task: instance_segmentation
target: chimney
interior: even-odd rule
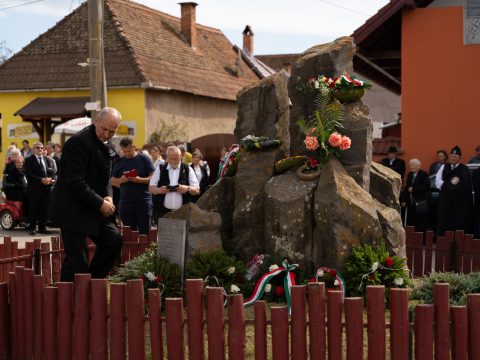
[[[253,55],[253,40],[254,34],[249,25],[247,25],[244,30],[243,33],[243,50],[247,52],[248,54]]]
[[[180,3],[181,8],[181,33],[184,37],[186,41],[192,48],[196,48],[196,12],[195,8],[198,4],[194,2],[184,2]]]

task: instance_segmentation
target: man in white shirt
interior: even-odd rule
[[[154,205],[153,214],[155,222],[158,222],[158,218],[171,211],[179,208],[190,201],[190,195],[197,195],[199,192],[199,183],[192,169],[188,165],[181,163],[181,152],[179,148],[175,146],[170,146],[166,152],[167,159],[165,163],[156,168],[150,181],[149,189],[154,197]]]

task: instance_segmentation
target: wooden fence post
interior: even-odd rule
[[[310,283],[308,286],[308,300],[309,322],[310,352],[310,357],[313,359],[325,359],[326,351],[326,342],[325,319],[325,283]]]
[[[57,291],[58,317],[59,321],[58,326],[58,333],[61,334],[61,340],[58,344],[58,360],[69,360],[73,358],[73,328],[74,288],[73,283],[69,282],[60,282],[56,284],[58,289]]]
[[[468,325],[467,310],[466,306],[451,306],[452,324],[453,341],[452,342],[452,360],[468,360]]]
[[[33,318],[33,269],[24,269],[24,281],[23,283],[25,300],[24,303],[24,312],[25,332],[23,336],[24,345],[25,349],[25,355],[27,359],[32,359],[33,355],[33,325],[34,327]]]
[[[24,283],[24,266],[15,266],[15,283],[16,305],[15,307],[16,311],[15,321],[17,322],[15,326],[16,330],[16,335],[18,343],[17,351],[16,355],[21,359],[25,358],[25,348],[23,345],[23,339],[25,332],[25,315],[24,311],[25,305],[25,289],[23,285]]]
[[[236,294],[227,296],[228,312],[228,346],[229,360],[242,360],[246,359],[246,343],[245,320],[245,314],[243,304],[243,295],[239,294]]]
[[[224,315],[223,311],[224,301],[224,289],[219,287],[206,287],[206,311],[208,346],[209,359],[214,360],[212,359],[218,360],[225,359],[225,352]]]
[[[161,298],[160,289],[156,288],[154,289],[148,289],[148,305],[149,309],[150,329],[151,357],[152,360],[163,360],[163,340],[162,333],[161,302]]]
[[[56,359],[57,357],[57,319],[56,315],[57,303],[57,288],[49,286],[43,288],[43,335],[44,357],[46,359]]]
[[[106,360],[108,356],[107,327],[107,279],[91,279],[91,329],[90,346],[91,360]]]
[[[408,289],[404,288],[391,288],[390,291],[390,345],[391,360],[408,360],[409,319],[408,314]]]
[[[203,288],[204,284],[202,279],[186,279],[187,312],[188,336],[188,343],[189,349],[196,349],[196,351],[189,351],[189,360],[203,360],[204,356],[203,309]]]
[[[292,344],[291,348],[292,358],[298,360],[307,359],[307,344],[306,333],[307,329],[306,316],[306,286],[298,285],[300,286],[292,286],[291,289],[292,313],[291,318],[291,338]]]
[[[429,360],[433,360],[433,330],[434,308],[434,304],[418,304],[415,309],[415,359]]]
[[[471,359],[480,359],[480,294],[469,294],[467,303],[468,315],[468,321],[469,329],[468,327],[469,343],[469,354]]]
[[[435,360],[446,360],[450,359],[450,298],[449,283],[438,283],[433,285],[433,295],[435,310],[434,309],[435,323]]]
[[[168,360],[184,360],[184,327],[183,298],[167,298],[165,303],[166,311],[166,323],[167,345]],[[195,349],[189,349],[189,352],[193,351]]]
[[[130,360],[144,360],[146,355],[145,339],[144,300],[144,293],[143,282],[141,279],[127,280],[127,299],[128,333],[128,351]]]
[[[42,275],[34,275],[33,280],[33,319],[34,353],[34,359],[42,359],[43,346],[42,341],[42,337],[43,329],[42,331],[43,317],[43,279]]]
[[[255,355],[255,360],[267,360],[267,335],[266,312],[266,305],[265,301],[257,301],[254,305],[254,333]]]
[[[125,330],[126,312],[126,303],[125,299],[126,295],[126,289],[127,285],[124,283],[114,283],[110,285],[110,356],[111,360],[122,360],[126,359],[126,334]],[[111,345],[115,343],[115,347]]]
[[[75,312],[73,332],[73,347],[75,360],[89,360],[89,344],[90,322],[90,286],[91,274],[75,274]]]
[[[363,334],[364,330],[363,323],[363,298],[359,297],[345,298],[345,313],[346,329],[347,351],[347,359],[352,360],[363,360]]]
[[[367,310],[368,332],[368,360],[385,360],[386,356],[386,337],[385,306],[385,290],[383,285],[379,286],[367,286],[366,294],[367,300]]]
[[[289,360],[289,337],[288,314],[288,307],[281,307],[271,306],[271,322],[272,344],[272,360]]]
[[[8,299],[8,287],[7,283],[3,282],[0,285],[0,333],[3,336],[0,336],[0,359],[7,360],[11,358],[10,345],[10,331],[9,327],[10,315]]]
[[[328,360],[342,360],[342,302],[343,292],[335,290],[329,290],[327,293],[328,305],[327,303],[328,315],[328,321],[327,325],[328,337]]]

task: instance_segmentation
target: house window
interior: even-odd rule
[[[480,44],[480,0],[464,0],[464,45]]]

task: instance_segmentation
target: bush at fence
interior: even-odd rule
[[[433,287],[435,283],[450,283],[450,303],[453,305],[466,305],[468,293],[480,293],[480,273],[461,274],[449,272],[436,272],[422,278],[421,283],[412,291],[411,298],[413,300],[417,300],[423,303],[433,303]]]

